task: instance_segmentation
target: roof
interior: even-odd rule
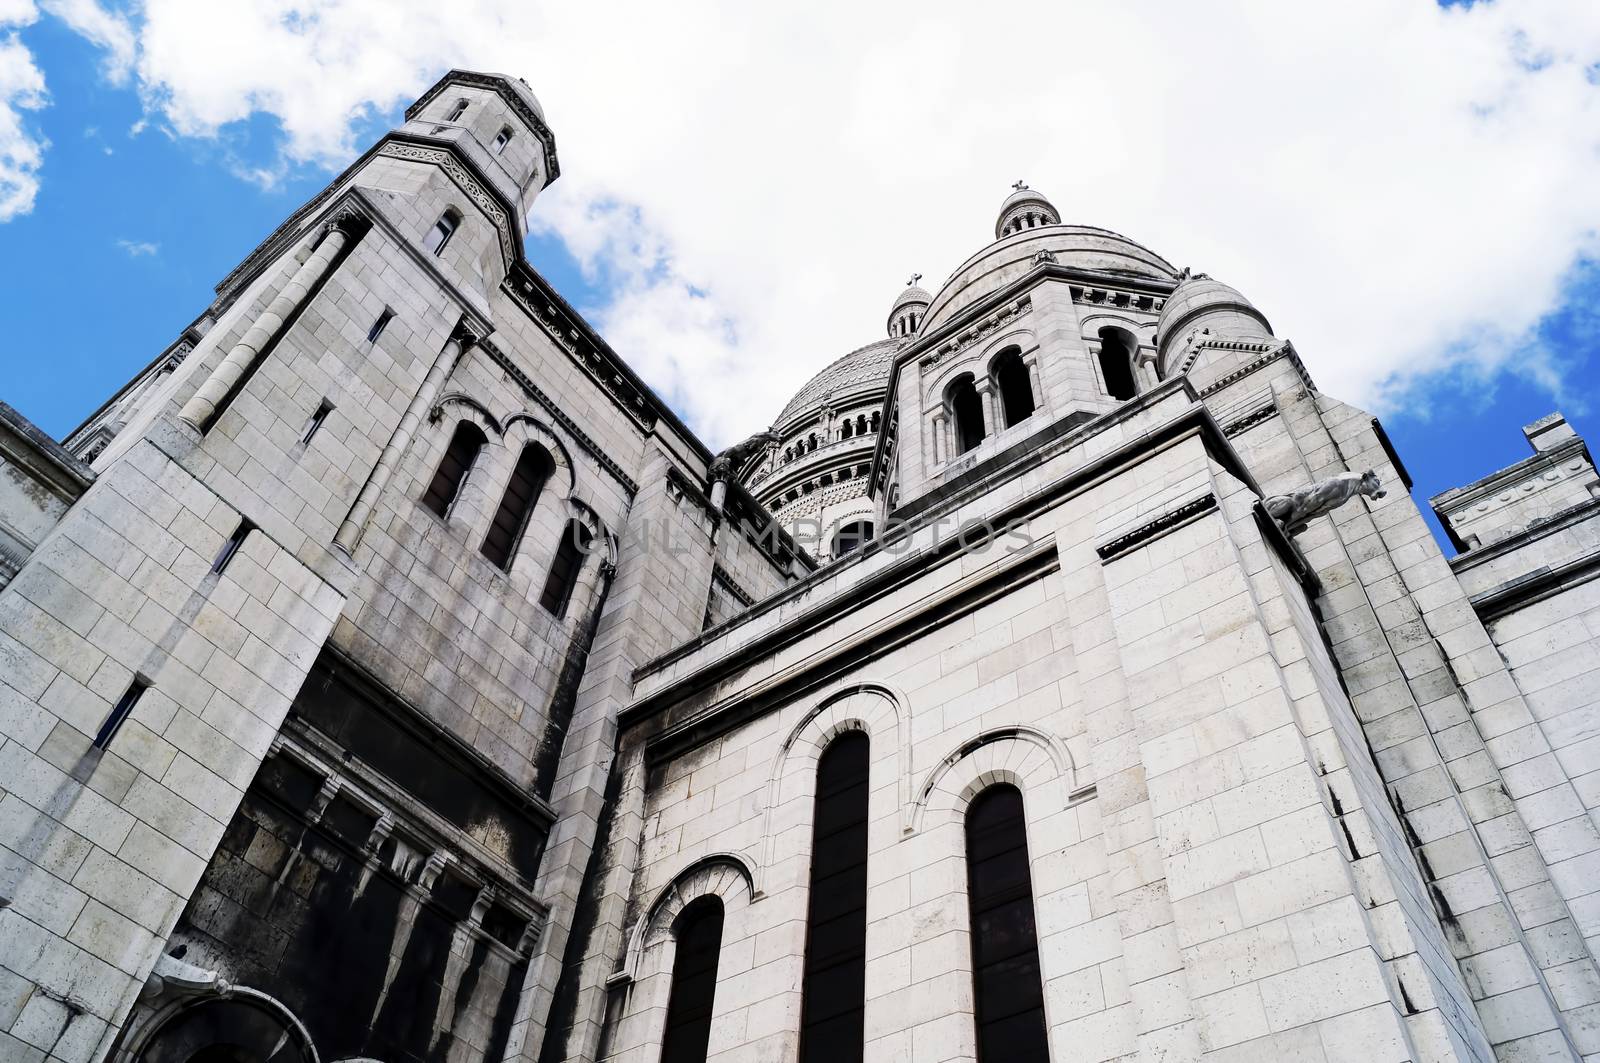
[[[799,389],[775,420],[774,425],[785,423],[810,406],[817,405],[828,395],[874,382],[886,385],[895,352],[903,341],[889,337],[861,347],[832,362]]]

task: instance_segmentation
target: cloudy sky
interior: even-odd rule
[[[7,324],[0,395],[57,435],[68,431],[202,309],[216,280],[451,65],[514,72],[532,84],[557,135],[564,175],[539,203],[528,255],[714,446],[764,426],[798,385],[828,360],[881,335],[886,309],[913,270],[936,283],[990,238],[997,204],[1019,177],[1049,195],[1066,219],[1107,226],[1241,288],[1301,350],[1321,388],[1382,413],[1424,489],[1437,490],[1527,453],[1516,427],[1557,406],[1600,439],[1593,405],[1600,368],[1600,4],[1590,0],[1502,0],[1464,4],[1395,0],[962,4],[544,3],[533,0],[134,0],[0,0],[0,302]]]

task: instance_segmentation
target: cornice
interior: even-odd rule
[[[1561,464],[1576,456],[1588,459],[1592,465],[1587,446],[1582,437],[1574,436],[1549,449],[1541,451],[1469,484],[1454,488],[1433,497],[1428,501],[1441,518],[1484,498],[1495,494],[1526,479],[1541,475],[1552,466]]]
[[[1460,574],[1487,563],[1503,558],[1555,533],[1600,516],[1600,496],[1582,502],[1495,542],[1460,553],[1449,562],[1453,571]]]
[[[519,258],[515,237],[519,230],[515,210],[494,188],[492,184],[473,172],[474,168],[465,155],[439,142],[415,140],[402,134],[392,134],[381,143],[376,156],[428,163],[438,166],[494,224],[505,268],[509,269]]]
[[[1160,538],[1218,509],[1218,502],[1214,493],[1208,491],[1204,495],[1190,500],[1095,547],[1102,563],[1107,563]]]

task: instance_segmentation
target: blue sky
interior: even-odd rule
[[[433,54],[409,38],[389,48],[407,59],[403,74],[351,72],[338,61],[235,85],[227,68],[185,69],[179,32],[135,11],[104,11],[117,34],[43,11],[0,30],[24,47],[46,83],[46,106],[18,110],[22,134],[43,147],[32,207],[0,223],[0,302],[7,324],[1,397],[58,438],[76,425],[205,308],[214,284],[361,145],[399,118],[406,100],[450,64],[529,71],[562,145],[564,177],[541,204],[527,255],[714,444],[759,427],[811,371],[878,334],[883,312],[912,268],[942,277],[984,241],[989,214],[1017,172],[1054,197],[1066,216],[1126,231],[1245,290],[1298,347],[1324,390],[1377,409],[1425,498],[1529,454],[1517,428],[1559,406],[1582,433],[1600,432],[1600,267],[1594,265],[1596,202],[1582,200],[1596,177],[1600,20],[1515,26],[1485,3],[1441,18],[1416,8],[1390,31],[1412,55],[1421,39],[1481,64],[1482,48],[1503,44],[1509,60],[1495,81],[1448,65],[1417,72],[1415,115],[1404,114],[1409,81],[1375,87],[1383,98],[1331,103],[1309,78],[1297,132],[1265,152],[1243,141],[1217,149],[1252,164],[1212,177],[1180,172],[1198,160],[1177,117],[1134,144],[1098,128],[1104,147],[1057,157],[1055,145],[1013,132],[1004,111],[937,85],[919,81],[918,129],[965,105],[992,127],[975,134],[998,157],[969,165],[960,142],[883,153],[884,131],[903,127],[905,88],[894,72],[967,45],[930,25],[900,53],[872,42],[831,62],[862,69],[844,88],[785,81],[776,51],[771,84],[759,64],[735,70],[760,118],[729,111],[727,86],[687,69],[641,70],[667,28],[614,40],[614,54],[563,66],[561,40],[583,26],[530,25],[487,0],[486,35],[528,34],[509,56],[462,39]],[[1379,125],[1380,106],[1413,123],[1438,108],[1461,128],[1432,124],[1439,145],[1405,146],[1405,127],[1375,133],[1371,163],[1341,172],[1343,145]],[[821,112],[813,132],[840,138],[821,155],[839,165],[796,165],[794,140],[765,142],[775,112],[798,124]],[[1126,106],[1145,116],[1193,91],[1181,71]],[[788,24],[731,27],[768,46],[803,53],[810,45]],[[640,88],[669,76],[692,107],[674,108],[666,123]],[[300,81],[330,100],[333,119],[311,119],[291,95]],[[1256,85],[1214,85],[1218,98],[1258,107]],[[1487,159],[1522,151],[1527,166],[1495,174]],[[937,219],[882,233],[886,216]],[[696,385],[710,375],[725,382],[720,398]],[[1269,33],[1270,6],[1253,15]],[[1383,226],[1369,246],[1362,225]]]

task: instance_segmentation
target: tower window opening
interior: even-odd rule
[[[514,136],[513,130],[508,126],[502,128],[497,134],[492,143],[492,150],[497,155],[502,154],[505,148]]]
[[[957,453],[964,453],[978,446],[985,437],[981,401],[970,375],[964,375],[952,384],[947,394],[947,401],[955,431],[955,448]]]
[[[874,411],[871,416],[870,425],[870,429],[873,433],[877,433],[880,429],[881,419],[881,411]]]
[[[858,416],[856,420],[856,435],[867,435],[868,427],[867,417],[863,414]]]
[[[211,574],[219,574],[225,571],[243,543],[255,526],[247,519],[241,519],[234,531],[224,543],[219,552],[214,559],[211,569]]]
[[[874,537],[874,527],[872,521],[858,520],[843,525],[836,531],[831,544],[831,556],[835,558],[841,557],[858,549]]]
[[[846,440],[852,437],[852,422],[847,419],[842,422],[840,440]]]
[[[308,420],[303,430],[301,438],[302,444],[308,444],[320,429],[335,406],[332,402],[324,398]]]
[[[421,501],[428,508],[442,519],[446,518],[466,476],[474,464],[486,440],[482,430],[470,421],[460,421],[457,426],[431,482]]]
[[[386,305],[371,327],[367,335],[367,341],[372,344],[379,339],[387,326],[394,316],[394,310]]]
[[[1049,1063],[1023,801],[1020,791],[1008,784],[997,784],[980,793],[969,805],[965,825],[978,1060],[1012,1063]]]
[[[870,743],[864,731],[847,731],[830,743],[817,762],[807,936],[802,1002],[800,1063],[860,1063],[864,1058],[864,1027]]]
[[[433,254],[440,255],[459,226],[460,215],[450,208],[443,213],[424,239],[424,247]]]
[[[466,111],[469,105],[469,100],[462,98],[457,100],[450,111],[447,115],[445,121],[453,123],[459,121]]]
[[[125,691],[101,726],[92,743],[94,748],[102,750],[107,748],[117,732],[130,714],[149,685],[148,681],[137,675]]]
[[[675,924],[676,947],[660,1063],[704,1063],[709,1045],[724,917],[723,906],[717,897],[708,895],[691,902],[679,915]]]
[[[580,521],[570,519],[564,532],[541,595],[541,606],[558,619],[564,616],[574,591],[579,573],[592,541],[592,534]]]
[[[1138,391],[1137,383],[1133,371],[1133,361],[1138,342],[1127,330],[1112,326],[1105,326],[1099,332],[1101,343],[1099,362],[1107,394],[1121,402],[1134,398]]]
[[[480,548],[482,555],[503,570],[508,570],[516,548],[544,485],[555,464],[547,451],[538,443],[528,443],[522,450],[489,530]]]
[[[1028,369],[1017,350],[1013,348],[1002,353],[994,362],[993,369],[996,386],[999,392],[1006,427],[1011,427],[1032,415],[1036,407],[1036,400],[1032,392]]]

